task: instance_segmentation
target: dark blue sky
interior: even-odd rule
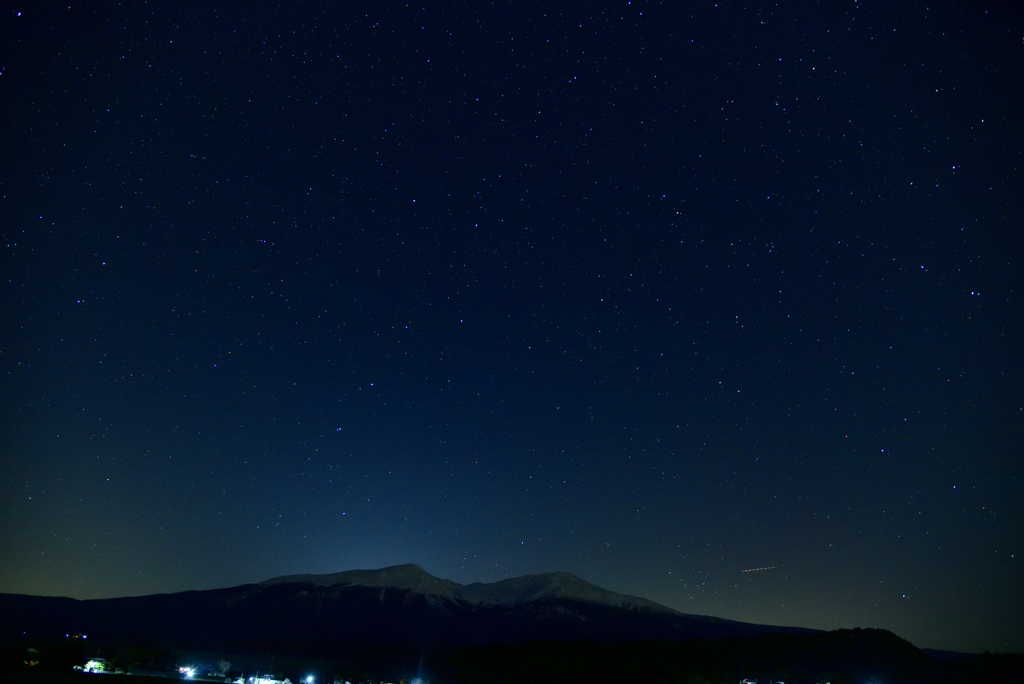
[[[887,628],[923,647],[1024,651],[1021,305],[1024,20],[1014,3],[850,2],[838,3],[693,3],[686,9],[649,2],[506,4],[157,3],[5,4],[0,22],[1,429],[0,591],[96,597],[218,587],[274,577],[416,562],[435,575],[469,583],[556,569],[687,612],[786,625]]]

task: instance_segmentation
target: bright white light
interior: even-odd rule
[[[84,668],[84,672],[101,672],[105,671],[105,663],[101,660],[94,659],[87,662]]]

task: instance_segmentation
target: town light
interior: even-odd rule
[[[84,672],[91,673],[104,672],[106,668],[105,660],[100,659],[92,659],[87,662],[84,668]]]

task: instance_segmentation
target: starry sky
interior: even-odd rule
[[[433,574],[464,583],[558,570],[684,611],[777,625],[886,628],[922,647],[1024,651],[1024,377],[1021,348],[1024,199],[1024,16],[1015,2],[598,2],[575,3],[77,2],[0,4],[0,591],[93,598],[230,586],[290,573],[322,573],[416,562]]]

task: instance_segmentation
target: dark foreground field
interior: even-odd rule
[[[272,652],[232,653],[236,676],[271,671],[296,683],[315,672],[317,682],[411,681],[418,678],[429,684],[509,683],[562,684],[569,682],[638,684],[643,683],[734,684],[743,679],[792,684],[886,684],[988,682],[999,683],[1020,681],[1024,670],[1024,654],[930,654],[883,630],[841,630],[811,635],[775,635],[719,640],[628,642],[619,643],[551,642],[458,647],[444,650],[417,649],[408,647],[336,647],[333,653],[304,651],[300,645],[280,646]],[[97,655],[126,666],[168,670],[195,660],[197,656],[158,647],[123,644],[87,644],[82,641],[69,640],[38,644],[30,654],[25,644],[4,644],[0,681],[30,684],[56,684],[87,681],[102,684],[161,682],[162,678],[121,675],[89,675],[74,671],[71,667]],[[37,665],[25,667],[25,659],[36,659]],[[211,659],[217,651],[206,652]]]

